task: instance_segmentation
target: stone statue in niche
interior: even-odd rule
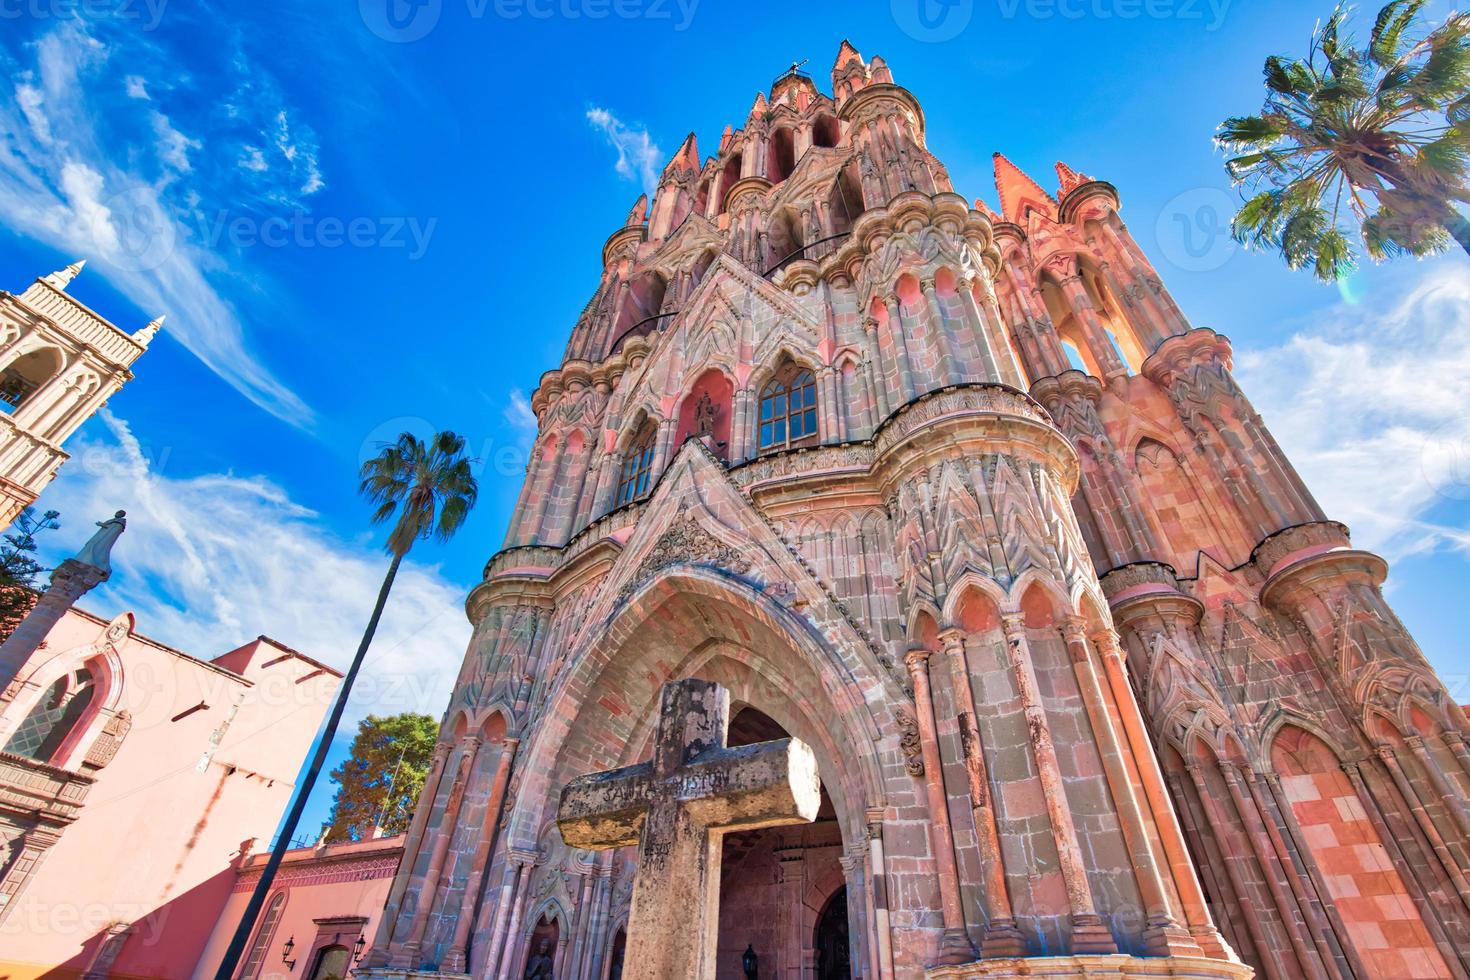
[[[695,411],[695,434],[701,437],[714,435],[717,410],[708,392],[703,392],[696,404]]]
[[[550,950],[550,943],[548,939],[542,938],[528,959],[524,980],[553,980],[553,961]]]

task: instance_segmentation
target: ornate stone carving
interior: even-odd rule
[[[921,736],[916,718],[909,710],[901,708],[896,713],[896,719],[900,732],[900,748],[905,758],[905,769],[910,776],[919,777],[924,775],[925,769],[922,759]]]

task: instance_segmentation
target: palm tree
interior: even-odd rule
[[[1244,245],[1277,248],[1292,269],[1310,266],[1321,280],[1332,281],[1353,268],[1357,254],[1347,235],[1355,224],[1365,250],[1374,260],[1405,254],[1421,256],[1447,248],[1452,237],[1470,254],[1470,223],[1458,207],[1470,200],[1470,13],[1454,12],[1438,27],[1426,31],[1418,16],[1426,0],[1393,0],[1378,12],[1367,47],[1359,49],[1341,32],[1348,8],[1339,5],[1313,37],[1306,61],[1273,55],[1265,61],[1266,101],[1260,114],[1226,119],[1215,138],[1218,146],[1237,155],[1225,164],[1232,178],[1259,191],[1243,204],[1233,221],[1233,233]]]
[[[344,678],[324,730],[272,852],[216,974],[216,980],[232,980],[271,887],[276,872],[294,834],[312,788],[321,771],[364,657],[371,643],[402,560],[416,541],[429,538],[447,542],[463,524],[476,499],[478,490],[470,459],[464,455],[465,440],[451,431],[438,432],[427,444],[406,431],[361,467],[359,492],[376,506],[372,521],[377,525],[397,517],[385,547],[391,561],[357,652]]]

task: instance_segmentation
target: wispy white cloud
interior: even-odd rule
[[[505,420],[519,436],[529,439],[534,438],[538,428],[537,419],[525,394],[520,388],[510,390],[508,402],[502,413]]]
[[[273,375],[248,345],[240,309],[210,278],[227,264],[198,233],[201,201],[227,208],[248,205],[253,201],[292,202],[322,186],[313,137],[305,126],[289,129],[297,162],[279,175],[286,190],[274,193],[233,186],[221,174],[240,174],[240,168],[211,166],[209,174],[197,172],[210,155],[195,152],[238,135],[205,132],[207,113],[183,128],[154,95],[176,89],[189,90],[187,69],[175,67],[165,54],[118,30],[104,41],[93,34],[107,28],[71,18],[46,28],[33,42],[14,52],[0,42],[0,72],[10,80],[11,98],[0,95],[0,130],[9,134],[0,144],[0,220],[14,232],[41,241],[71,258],[88,258],[88,275],[100,274],[148,315],[169,314],[169,333],[225,380],[264,409],[293,424],[309,427],[315,417],[304,401]],[[155,85],[152,97],[141,77],[121,72],[144,58],[161,74],[167,68],[176,75]],[[241,117],[234,125],[263,139],[268,123]],[[252,277],[248,265],[230,256],[230,274],[246,282]],[[245,76],[257,90],[264,84],[259,77]],[[272,120],[285,111],[271,109]]]
[[[1236,351],[1236,370],[1246,391],[1328,514],[1352,527],[1355,543],[1380,551],[1392,560],[1433,550],[1454,549],[1470,554],[1470,530],[1433,521],[1432,514],[1448,502],[1470,500],[1470,278],[1453,262],[1433,268],[1406,291],[1359,305],[1337,304],[1327,316],[1273,348]]]
[[[593,127],[601,131],[618,155],[615,166],[617,174],[640,183],[645,193],[652,196],[657,189],[662,154],[645,128],[627,125],[605,108],[593,107],[586,112],[586,118]]]
[[[47,493],[45,504],[62,512],[63,529],[51,534],[52,562],[86,541],[93,521],[122,508],[128,512],[128,529],[113,552],[114,578],[83,599],[82,607],[108,618],[125,609],[135,611],[140,632],[206,660],[263,633],[319,660],[344,669],[355,651],[388,561],[371,541],[346,542],[322,526],[316,515],[268,479],[226,473],[172,477],[170,453],[141,445],[124,421],[103,410],[106,433],[73,441],[74,457]],[[410,561],[403,564],[349,709],[348,726],[369,712],[417,711],[437,716],[444,708],[471,632],[461,604],[467,588],[445,579],[433,566]]]

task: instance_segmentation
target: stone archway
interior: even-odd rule
[[[681,568],[663,574],[642,589],[599,630],[601,639],[560,677],[528,755],[509,835],[513,846],[521,846],[528,829],[554,811],[562,786],[577,776],[633,764],[650,757],[660,689],[668,681],[692,676],[727,687],[736,718],[742,708],[752,708],[780,734],[789,734],[811,745],[827,797],[834,861],[848,844],[864,841],[868,809],[882,799],[877,732],[897,729],[874,718],[846,663],[794,613],[742,582],[703,568]],[[863,861],[848,862],[855,892],[863,888]],[[810,954],[811,918],[801,920],[799,944]]]

